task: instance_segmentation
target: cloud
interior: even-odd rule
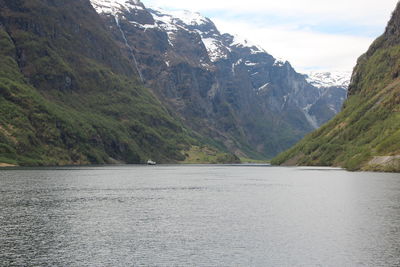
[[[373,39],[371,38],[345,35],[327,34],[305,30],[301,30],[291,27],[255,27],[251,24],[243,22],[238,22],[215,19],[216,26],[223,32],[237,33],[241,36],[244,36],[252,42],[258,44],[262,47],[269,53],[276,57],[282,58],[289,61],[298,71],[319,70],[351,70],[354,66],[358,57],[367,50],[368,46],[372,43]]]
[[[384,23],[390,15],[390,13],[395,7],[397,0],[380,0],[378,4],[376,0],[337,0],[333,1],[329,0],[277,0],[230,0],[228,3],[224,0],[206,0],[198,1],[176,0],[149,0],[144,2],[158,6],[182,9],[186,9],[194,11],[213,11],[217,10],[228,11],[234,13],[255,13],[269,15],[278,15],[284,17],[307,17],[312,16],[315,21],[330,20],[332,19],[344,21],[352,21],[361,24],[365,24],[369,25],[377,23]]]
[[[295,0],[232,0],[228,2],[221,0],[206,0],[198,1],[176,0],[143,0],[144,5],[162,7],[168,9],[185,9],[193,11],[198,11],[212,19],[221,31],[242,36],[266,49],[271,54],[276,57],[280,57],[289,60],[298,71],[315,70],[351,70],[359,56],[366,51],[368,47],[377,36],[381,34],[396,5],[397,0],[380,0],[378,4],[377,0]]]

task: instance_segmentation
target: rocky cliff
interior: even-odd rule
[[[154,94],[163,102],[192,129],[216,145],[242,156],[253,157],[271,157],[294,144],[307,133],[317,128],[333,116],[344,99],[341,91],[336,88],[331,88],[329,93],[308,83],[306,76],[298,73],[293,69],[289,62],[279,61],[258,46],[238,37],[220,33],[212,21],[198,14],[186,11],[176,12],[168,12],[158,9],[147,8],[139,1],[122,0],[116,1],[92,0],[92,5],[102,17],[125,53],[131,57],[137,67],[137,72],[142,76],[144,84],[153,90]]]

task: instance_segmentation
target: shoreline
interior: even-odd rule
[[[278,167],[282,167],[297,168],[305,170],[341,170],[353,172],[362,172],[385,173],[400,173],[397,169],[393,170],[377,168],[363,168],[356,170],[349,170],[345,168],[338,166],[324,166],[302,165],[276,165],[269,163],[184,163],[174,163],[156,164],[163,166],[244,166],[253,166]],[[67,167],[91,167],[114,166],[126,166],[133,165],[142,166],[146,166],[146,164],[126,164],[122,163],[116,164],[76,164],[68,165],[70,164],[62,165],[54,165],[32,166],[22,166],[14,164],[0,162],[0,169],[20,167],[23,168],[38,168]]]
[[[0,168],[11,167],[18,167],[18,165],[11,164],[7,163],[1,163],[0,161]]]

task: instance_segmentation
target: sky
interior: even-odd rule
[[[398,1],[394,0],[262,0],[174,0],[141,0],[148,7],[158,7],[168,10],[187,10],[198,12],[214,21],[220,32],[239,35],[262,47],[274,57],[289,61],[300,72],[318,71],[351,71],[355,65],[358,57],[366,51],[375,38],[383,33],[385,28]]]

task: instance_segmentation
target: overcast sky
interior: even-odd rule
[[[382,34],[398,0],[261,0],[195,0],[141,0],[147,7],[159,7],[169,10],[184,10],[196,11],[213,20],[221,32],[226,32],[239,35],[246,38],[252,42],[258,44],[275,57],[287,60],[299,71],[351,71],[360,55],[365,52],[374,39]]]

